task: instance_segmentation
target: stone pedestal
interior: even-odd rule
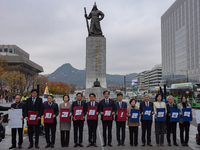
[[[87,99],[89,96],[89,94],[87,94],[92,92],[95,93],[97,98],[101,98],[103,94],[101,95],[97,94],[101,91],[102,92],[107,89],[106,78],[106,38],[101,36],[90,36],[86,38],[86,88],[85,95]],[[96,80],[97,78],[100,83],[100,87],[93,87]]]

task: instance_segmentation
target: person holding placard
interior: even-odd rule
[[[64,147],[66,146],[67,148],[69,145],[70,134],[71,124],[71,119],[69,119],[69,122],[65,121],[66,122],[60,122],[60,126],[61,140],[61,146]],[[69,103],[70,99],[68,94],[64,94],[66,95],[63,95],[63,100],[64,102],[60,104],[60,116],[61,118],[63,114],[61,114],[61,110],[64,109],[69,109],[69,113],[66,115],[70,115],[65,117],[71,117],[72,113],[70,113],[71,111],[71,104]]]
[[[101,117],[103,128],[103,134],[104,146],[103,144],[104,148],[107,144],[107,139],[106,132],[108,126],[108,146],[112,147],[111,143],[112,141],[112,128],[113,116],[115,113],[115,104],[113,100],[109,98],[109,96],[110,92],[108,91],[104,91],[103,94],[105,98],[102,100],[101,100],[99,105],[100,109]],[[109,114],[109,119],[111,115],[111,119],[109,120],[104,120],[104,117],[108,117]],[[110,108],[112,109],[112,112],[110,112],[110,109],[109,110],[107,108]],[[104,110],[108,110],[108,111],[105,111],[106,115],[105,113],[104,115]]]
[[[45,127],[45,136],[47,145],[44,147],[47,148],[49,147],[54,148],[55,140],[55,135],[56,131],[57,121],[56,117],[57,117],[59,112],[57,103],[54,102],[54,98],[53,95],[48,95],[47,100],[48,102],[43,105],[43,115]],[[50,136],[49,132],[51,131],[51,142],[50,140]],[[51,111],[47,111],[48,110],[53,110]],[[45,112],[46,109],[46,113]],[[53,121],[50,121],[51,120]],[[48,123],[45,123],[46,122]]]
[[[144,102],[143,100],[140,104],[141,124],[142,122],[142,146],[145,146],[145,141],[146,143],[145,136],[147,130],[147,145],[150,146],[154,146],[151,143],[151,132],[152,122],[152,116],[154,113],[153,107],[153,103],[149,101],[149,96],[150,95],[146,94],[144,96]],[[146,114],[143,114],[145,108],[146,108],[148,109],[149,110],[144,113]],[[151,118],[151,119],[147,120],[146,121],[145,116],[148,116],[148,118]]]
[[[162,103],[162,95],[161,93],[157,93],[155,97],[154,107],[155,119],[155,124],[156,140],[157,146],[161,146],[164,147],[164,132],[165,122],[167,121],[158,121],[158,117],[160,117],[164,118],[167,112],[166,105],[163,101]],[[159,108],[164,108],[165,110],[165,112],[162,112],[162,111],[157,114],[158,109],[161,109]]]
[[[35,148],[39,149],[38,143],[39,145],[39,130],[40,132],[39,127],[41,122],[40,121],[42,113],[42,99],[37,96],[37,91],[36,89],[32,89],[31,92],[31,97],[29,97],[26,101],[26,103],[24,109],[25,119],[29,122],[28,114],[31,114],[28,112],[33,112],[37,113],[37,117],[36,119],[37,123],[38,124],[34,125],[28,123],[28,132],[29,140],[30,144],[28,148],[29,149],[33,147],[33,135],[35,130]]]
[[[182,146],[188,146],[189,136],[190,122],[188,121],[183,121],[183,117],[184,113],[183,115],[182,110],[184,108],[191,108],[191,106],[188,102],[187,104],[186,96],[182,96],[181,99],[181,103],[178,104],[177,107],[180,111],[180,119],[179,123],[180,133],[180,137]],[[185,139],[184,136],[184,131],[185,133]]]
[[[168,103],[166,107],[167,107],[167,115],[166,119],[167,127],[167,136],[168,146],[171,146],[171,138],[170,140],[171,133],[172,131],[173,137],[173,142],[175,146],[179,146],[176,141],[176,132],[177,122],[171,122],[170,120],[171,114],[172,116],[171,111],[173,109],[177,109],[177,105],[173,103],[174,101],[173,96],[168,96]]]
[[[127,106],[126,102],[124,102],[122,101],[123,97],[123,94],[122,93],[118,93],[117,96],[117,100],[119,101],[115,102],[116,113],[115,111],[116,115],[115,114],[116,127],[116,131],[117,131],[116,133],[118,144],[117,146],[121,146],[119,145],[125,146],[124,142],[125,140],[125,132],[126,118]],[[119,118],[123,118],[121,119],[125,118],[125,122],[124,120],[122,121],[118,120]],[[120,140],[120,137],[120,128],[122,132],[122,136]],[[122,111],[121,114],[119,113],[119,109],[123,110]],[[123,111],[124,108],[124,113]]]
[[[83,139],[83,129],[84,125],[85,117],[87,110],[87,106],[85,102],[81,101],[82,99],[82,93],[78,93],[77,92],[76,97],[77,100],[72,103],[72,107],[71,111],[73,118],[74,134],[74,147],[81,146],[79,147],[83,147],[82,143]],[[78,133],[79,130],[79,138],[78,137],[77,135]],[[79,139],[79,141],[79,142],[78,144],[78,140]],[[82,108],[80,109],[77,108]],[[81,119],[80,117],[81,115]]]
[[[134,135],[134,145],[137,146],[138,144],[138,130],[139,122],[135,122],[131,122],[130,119],[131,117],[134,118],[138,118],[138,121],[139,121],[139,115],[138,113],[136,117],[136,114],[135,117],[132,117],[134,115],[132,114],[131,113],[132,108],[134,111],[135,109],[139,110],[139,107],[135,106],[136,102],[136,101],[133,97],[132,100],[131,98],[129,102],[130,104],[130,105],[127,109],[127,114],[128,120],[127,124],[129,127],[130,141],[130,145],[133,146],[133,133]]]
[[[12,145],[9,149],[17,148],[16,147],[16,135],[18,131],[18,139],[19,137],[18,144],[18,148],[20,149],[22,148],[23,138],[23,125],[22,128],[12,128],[11,131],[12,138],[11,142],[12,140]],[[24,111],[24,103],[21,102],[21,97],[20,95],[16,95],[15,98],[15,103],[11,104],[11,109],[21,109],[22,111],[22,115]],[[23,117],[24,119],[23,115],[21,119],[22,121],[23,123]],[[10,118],[8,118],[8,121],[10,121]]]
[[[90,100],[87,104],[88,111],[87,112],[87,122],[88,126],[89,136],[88,141],[89,139],[89,144],[86,146],[89,147],[93,145],[96,147],[97,147],[96,141],[97,135],[96,137],[96,133],[98,122],[99,107],[99,103],[95,101],[96,95],[94,93],[90,93],[89,96]],[[95,118],[90,117],[92,118],[90,119],[89,117],[90,116],[95,116]],[[91,108],[95,107],[94,108],[94,109]],[[89,109],[90,108],[92,109]]]

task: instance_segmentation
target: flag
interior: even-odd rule
[[[165,102],[164,94],[160,85],[158,88],[159,93],[163,94],[162,95],[162,102]]]

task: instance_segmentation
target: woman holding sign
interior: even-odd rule
[[[60,104],[60,125],[61,141],[61,146],[64,147],[66,146],[67,148],[69,145],[70,132],[71,126],[71,118],[70,118],[72,114],[70,113],[71,111],[71,104],[69,102],[70,99],[68,94],[64,94],[66,95],[63,95],[63,100],[64,102]]]
[[[129,127],[130,141],[130,145],[133,146],[133,133],[134,135],[134,145],[137,146],[138,144],[138,134],[139,118],[139,107],[135,106],[136,102],[136,101],[133,97],[129,102],[131,106],[130,105],[127,109],[127,114],[128,120],[127,124]],[[138,118],[138,122],[131,122],[131,119],[130,118]],[[138,113],[135,113],[137,115],[135,115],[132,113],[131,112],[132,108],[134,110],[138,110]],[[133,116],[134,115],[134,116],[135,117],[131,117]]]
[[[156,140],[157,146],[163,146],[164,148],[164,130],[166,118],[167,108],[166,110],[166,105],[163,101],[162,103],[162,94],[158,93],[155,98],[154,106],[155,118],[155,124]],[[161,135],[161,139],[160,137]],[[165,109],[162,109],[163,108]]]
[[[180,111],[180,119],[179,123],[180,133],[180,137],[182,146],[188,146],[189,137],[189,133],[190,123],[189,121],[183,121],[183,118],[185,114],[183,114],[183,109],[187,108],[191,108],[191,106],[189,103],[188,104],[185,96],[182,96],[181,99],[181,103],[178,104],[177,107]],[[185,140],[184,137],[184,130],[185,132]],[[188,114],[191,115],[191,112]],[[190,116],[185,116],[188,117]]]

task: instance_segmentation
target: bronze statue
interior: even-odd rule
[[[102,32],[100,24],[100,22],[104,17],[104,15],[102,11],[98,10],[96,3],[95,3],[92,9],[92,10],[88,16],[87,16],[86,12],[86,8],[84,8],[85,10],[85,16],[87,25],[88,31],[89,36],[101,35],[102,37]],[[90,27],[89,29],[88,20],[91,19]]]

